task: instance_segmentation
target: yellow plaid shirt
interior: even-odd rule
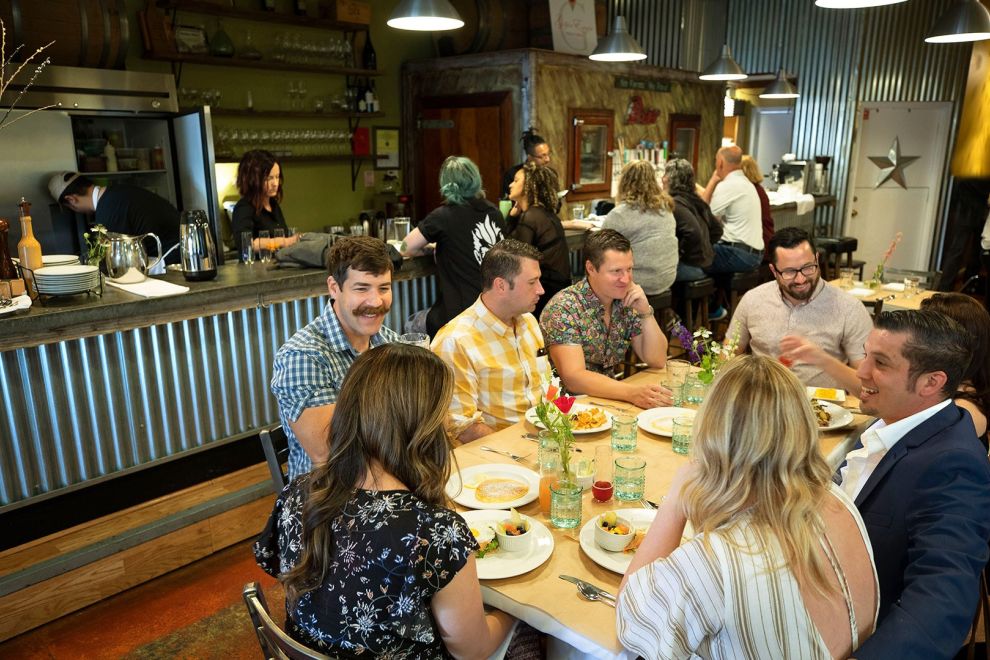
[[[541,396],[543,371],[547,368],[546,358],[538,358],[537,353],[544,345],[539,325],[534,316],[528,313],[516,318],[513,326],[507,325],[491,312],[479,297],[475,303],[440,329],[432,342],[431,349],[453,369],[455,380],[453,399],[451,406],[452,432],[456,435],[475,422],[481,421],[497,430],[520,421],[529,407],[535,406]]]

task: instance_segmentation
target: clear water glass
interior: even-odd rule
[[[693,417],[684,416],[674,417],[672,431],[672,448],[675,453],[682,455],[688,455],[692,438],[693,426]]]
[[[698,406],[703,402],[707,389],[707,384],[701,381],[697,374],[689,374],[685,381],[683,391],[683,404]]]
[[[624,414],[616,414],[612,416],[611,439],[611,447],[614,451],[625,452],[633,452],[636,450],[638,433],[637,420],[635,416]]]
[[[669,388],[673,391],[673,406],[681,406],[683,402],[683,386],[687,377],[691,372],[691,365],[688,361],[679,359],[668,360],[666,364],[666,371],[672,384],[677,386]]]
[[[917,276],[906,276],[903,280],[905,297],[912,297],[918,294],[920,288],[921,278]]]
[[[617,499],[627,501],[639,501],[645,496],[645,476],[646,460],[633,456],[615,458],[614,464],[614,495]]]
[[[242,263],[249,265],[254,263],[253,232],[251,231],[246,231],[241,233],[241,259]]]
[[[422,333],[405,333],[399,337],[400,343],[419,346],[428,350],[430,349],[430,340],[429,335]]]
[[[262,230],[258,232],[259,248],[259,260],[263,263],[269,263],[271,260],[271,251],[270,240],[271,236],[269,230]]]
[[[550,509],[550,520],[552,525],[558,528],[568,529],[577,527],[581,523],[582,513],[582,490],[579,485],[569,482],[557,482],[550,485],[551,502]]]

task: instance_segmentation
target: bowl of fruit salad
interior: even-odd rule
[[[617,515],[615,511],[609,511],[599,516],[595,526],[595,542],[604,549],[611,552],[622,552],[632,540],[635,534],[635,526],[628,520]]]
[[[516,552],[528,549],[531,537],[530,531],[531,527],[530,521],[526,517],[522,516],[514,509],[510,509],[510,517],[495,524],[495,533],[500,548],[507,552]]]

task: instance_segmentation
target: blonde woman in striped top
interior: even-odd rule
[[[878,605],[878,586],[870,543],[857,509],[831,481],[829,468],[818,448],[818,427],[802,385],[790,371],[771,359],[743,355],[724,367],[696,419],[691,461],[678,472],[664,503],[622,580],[617,611],[617,630],[623,645],[647,658],[847,658],[874,631]],[[686,521],[690,520],[696,536],[680,546]]]

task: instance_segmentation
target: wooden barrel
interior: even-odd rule
[[[52,65],[123,69],[130,36],[130,28],[124,0],[0,0],[0,17],[6,25],[8,56],[14,46],[25,44],[17,59],[23,59],[48,42],[55,41],[40,57],[51,57]]]
[[[450,0],[466,24],[462,28],[446,33],[434,33],[439,53],[444,56],[528,47],[527,0]]]

